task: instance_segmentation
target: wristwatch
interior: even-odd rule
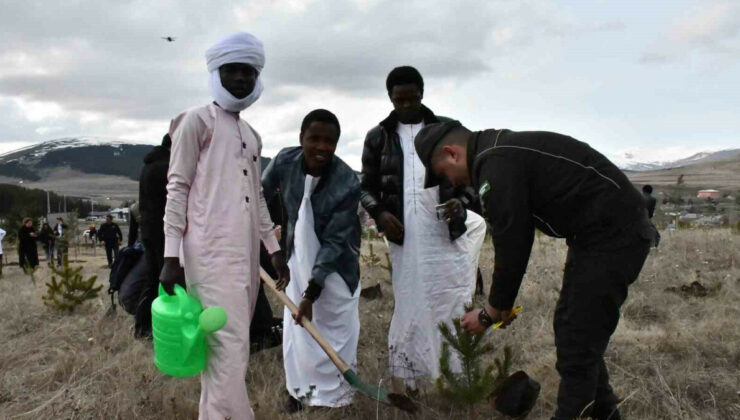
[[[494,324],[494,320],[490,316],[485,308],[481,308],[481,310],[478,315],[479,322],[485,327],[487,328]]]

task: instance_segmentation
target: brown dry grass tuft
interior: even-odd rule
[[[606,356],[614,388],[626,400],[621,407],[625,419],[688,419],[717,420],[740,418],[740,303],[740,280],[738,236],[729,230],[692,230],[666,235],[660,249],[651,254],[623,309],[623,317]],[[44,281],[33,283],[15,267],[5,267],[0,292],[0,419],[190,419],[198,417],[199,379],[172,379],[159,374],[152,365],[150,343],[132,340],[132,319],[121,311],[113,317],[105,317],[108,303],[106,295],[71,315],[51,311],[42,304]],[[515,348],[515,368],[522,368],[542,384],[542,394],[529,419],[548,419],[553,410],[558,380],[552,334],[552,313],[559,288],[565,249],[564,243],[539,236],[518,303],[526,309],[510,329],[489,336],[501,348],[508,344]],[[295,416],[282,416],[278,411],[285,397],[280,349],[272,349],[252,356],[248,378],[250,397],[259,419],[410,419],[408,415],[359,397],[353,406],[338,410],[311,410]],[[388,386],[386,336],[394,304],[387,271],[376,267],[363,268],[363,286],[381,283],[384,298],[361,302],[362,332],[359,350],[361,378]],[[470,408],[456,407],[440,400],[429,385],[418,400],[422,408],[417,419],[499,419],[486,405]],[[711,292],[705,297],[694,297],[665,290],[698,281]],[[104,257],[80,256],[86,263],[85,276],[98,274],[104,282],[108,271],[100,268]],[[491,246],[487,242],[481,261],[485,277],[491,277]],[[45,281],[50,275],[47,268],[40,268],[35,278]],[[375,243],[376,252],[386,252],[382,243]]]

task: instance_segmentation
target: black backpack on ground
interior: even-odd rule
[[[141,296],[141,292],[143,288],[149,281],[149,275],[147,267],[147,263],[146,254],[140,256],[134,266],[125,277],[120,287],[118,294],[118,300],[120,305],[131,315],[135,315],[137,307]]]

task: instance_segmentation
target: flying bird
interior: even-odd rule
[[[166,40],[168,42],[174,42],[176,38],[169,36],[165,37],[161,37],[161,39]]]

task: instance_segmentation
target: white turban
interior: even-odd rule
[[[222,39],[207,50],[205,55],[210,76],[210,89],[215,101],[224,109],[233,112],[239,112],[245,109],[258,100],[263,90],[263,85],[259,76],[265,64],[264,48],[262,42],[254,36],[245,32],[238,32]],[[250,95],[241,99],[235,97],[222,86],[219,69],[223,65],[229,63],[241,63],[250,65],[257,70],[258,74],[254,89]]]

